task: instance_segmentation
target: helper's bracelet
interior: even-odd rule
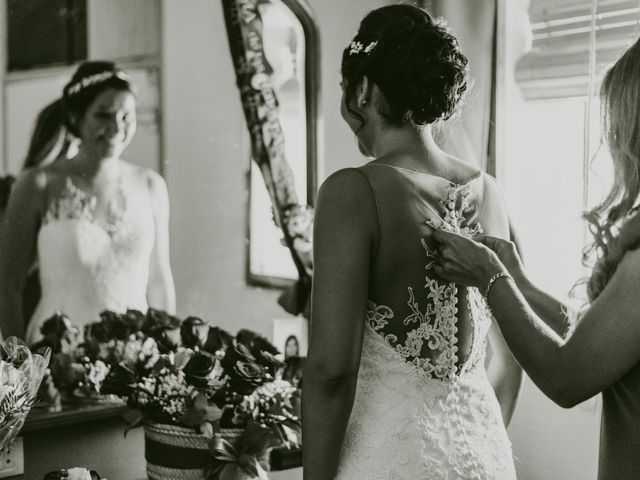
[[[503,272],[499,272],[492,276],[489,281],[487,285],[487,287],[484,294],[484,297],[488,299],[489,294],[491,289],[493,285],[498,279],[502,278],[514,280],[512,276],[510,274]]]

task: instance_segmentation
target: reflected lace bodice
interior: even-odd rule
[[[435,252],[423,238],[418,240],[424,253],[424,288],[421,292],[409,285],[404,303],[409,314],[398,316],[391,306],[369,301],[356,396],[341,454],[337,480],[516,480],[510,444],[503,423],[499,405],[487,377],[484,365],[487,336],[492,320],[488,305],[477,289],[462,289],[452,283],[444,282],[433,274]],[[462,186],[450,184],[443,189],[438,210],[432,206],[430,212],[440,212],[423,218],[427,225],[450,230],[469,237],[482,229],[478,223],[469,225],[467,215],[472,200],[469,185]],[[459,358],[458,318],[461,313],[460,302],[464,302],[464,309],[469,318],[471,345],[465,358]],[[379,210],[384,213],[384,200],[379,200]],[[372,189],[376,192],[376,182],[372,181]]]
[[[149,196],[129,188],[126,182],[120,184],[117,192],[106,207],[103,216],[97,216],[97,198],[78,188],[68,176],[60,193],[48,204],[38,236],[38,260],[42,290],[42,297],[28,326],[27,337],[32,342],[40,337],[39,326],[57,310],[65,312],[78,327],[98,319],[100,312],[107,310],[122,311],[131,308],[147,311],[146,292],[148,281],[150,257],[155,237],[152,207]]]

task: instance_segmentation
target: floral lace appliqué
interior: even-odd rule
[[[409,298],[407,304],[412,313],[402,320],[405,326],[413,325],[416,327],[407,331],[405,342],[400,342],[396,334],[384,333],[384,328],[394,317],[394,311],[386,305],[378,305],[370,300],[368,306],[367,321],[401,357],[413,367],[418,375],[441,379],[451,378],[456,375],[458,358],[457,338],[458,288],[454,283],[444,283],[429,276],[434,266],[437,252],[429,247],[423,238],[421,243],[425,252],[426,264],[426,271],[424,288],[428,302],[426,309],[422,310],[412,287],[408,287]],[[470,237],[482,231],[481,226],[477,223],[472,226],[466,225],[465,213],[469,208],[469,185],[459,186],[453,184],[448,187],[440,204],[444,212],[443,219],[439,226],[433,218],[426,219],[426,223],[433,228],[442,228]],[[425,344],[430,354],[425,356]]]
[[[126,211],[126,199],[123,194],[121,189],[118,190],[118,195],[109,203],[106,218],[102,221],[98,222],[95,215],[97,199],[94,195],[90,195],[75,185],[69,176],[67,177],[64,188],[60,197],[51,202],[46,212],[44,220],[44,224],[59,220],[84,220],[88,222],[100,225],[106,232],[112,235],[121,230],[125,209]]]

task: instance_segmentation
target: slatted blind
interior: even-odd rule
[[[594,24],[596,33],[595,51],[596,79],[596,89],[603,73],[640,34],[640,0],[599,0],[594,23],[592,16],[592,0],[531,0],[530,14],[533,33],[533,49],[519,61],[516,71],[516,78],[526,99],[545,99],[587,96],[589,81],[590,35]]]

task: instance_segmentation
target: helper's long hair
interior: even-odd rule
[[[603,201],[584,215],[593,236],[593,243],[585,249],[583,260],[586,266],[596,259],[591,275],[587,281],[587,293],[589,301],[595,300],[604,288],[616,269],[620,258],[611,258],[610,247],[618,230],[637,205],[640,188],[640,39],[633,46],[629,48],[605,75],[600,91],[604,137],[608,145],[613,160],[614,172],[614,179],[612,187]]]

